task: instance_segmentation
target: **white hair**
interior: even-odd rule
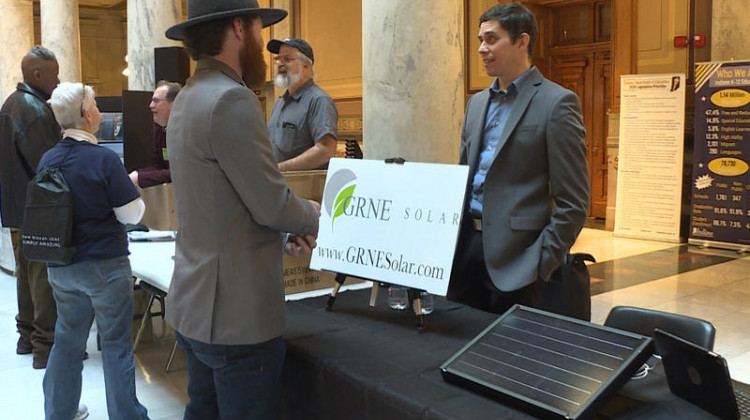
[[[96,105],[95,100],[95,93],[92,87],[81,83],[64,82],[59,84],[52,93],[51,97],[48,101],[52,109],[58,123],[62,129],[77,128],[82,128],[85,122],[82,114],[84,109],[89,110]]]
[[[301,61],[308,66],[310,70],[310,74],[312,79],[315,79],[316,77],[314,70],[313,63],[311,59],[305,55],[300,52],[299,54],[298,54]]]

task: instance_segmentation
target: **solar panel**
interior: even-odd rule
[[[591,416],[624,384],[654,352],[651,338],[582,321],[519,305],[515,305],[442,365],[441,370],[444,379],[509,404],[546,418],[578,419]]]

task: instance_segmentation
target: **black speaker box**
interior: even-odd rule
[[[152,95],[152,91],[136,91],[128,90],[122,92],[123,120],[124,142],[123,140],[124,158],[124,163],[127,171],[129,172],[136,169],[145,167],[149,165],[151,152],[153,145],[153,117],[149,107]]]
[[[155,82],[162,80],[174,82],[180,82],[183,86],[190,75],[190,60],[185,48],[175,46],[173,47],[158,47],[154,49],[155,77]]]

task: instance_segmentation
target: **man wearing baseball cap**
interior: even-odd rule
[[[276,54],[277,71],[274,82],[277,88],[288,90],[275,102],[268,125],[270,138],[273,145],[273,150],[281,171],[308,170],[326,168],[329,160],[335,153],[336,146],[338,115],[336,107],[330,96],[314,83],[314,72],[313,68],[314,58],[312,47],[305,40],[297,38],[288,38],[283,40],[273,39],[267,43],[267,50]]]
[[[174,272],[169,291],[170,308],[166,316],[187,356],[189,401],[185,411],[184,419],[273,419],[280,394],[280,377],[285,351],[282,335],[285,327],[284,286],[282,275],[282,249],[293,255],[311,251],[318,228],[319,204],[294,196],[277,166],[268,138],[267,128],[259,100],[248,87],[258,87],[265,82],[266,66],[260,29],[282,20],[288,12],[279,9],[259,8],[256,0],[187,0],[188,20],[168,29],[166,37],[183,41],[191,57],[197,61],[195,72],[175,100],[171,111],[167,135],[179,230],[176,245]],[[292,233],[285,246],[283,232]]]

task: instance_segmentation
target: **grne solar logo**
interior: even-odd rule
[[[332,233],[334,229],[333,225],[336,218],[342,215],[352,198],[356,185],[354,182],[357,178],[353,171],[346,169],[341,169],[333,174],[326,185],[323,200],[324,206],[327,213],[331,218]]]

